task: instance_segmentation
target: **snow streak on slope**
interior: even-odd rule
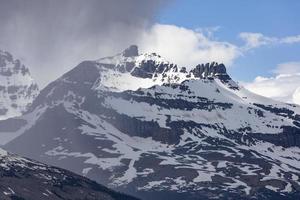
[[[211,80],[192,80],[184,83],[174,88],[167,86],[157,86],[154,88],[142,90],[135,96],[141,98],[150,97],[154,99],[159,97],[160,101],[167,100],[171,101],[173,99],[194,103],[194,107],[184,109],[172,107],[156,105],[152,105],[146,102],[135,101],[134,99],[128,100],[121,98],[115,98],[111,96],[105,99],[105,105],[125,115],[147,121],[157,121],[161,127],[167,127],[166,123],[170,120],[173,121],[193,121],[199,124],[216,124],[223,126],[230,130],[236,130],[244,128],[250,128],[255,133],[279,133],[282,125],[292,125],[292,120],[286,119],[275,114],[268,112],[261,113],[262,117],[256,106],[249,105],[249,101],[239,97],[236,93],[226,89],[224,89],[219,81]],[[199,109],[202,100],[196,97],[202,97],[204,102],[211,101],[211,105],[207,105],[208,109]],[[184,91],[179,87],[185,87]],[[167,115],[170,115],[170,119],[168,119]]]

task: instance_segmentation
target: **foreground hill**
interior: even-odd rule
[[[3,200],[9,199],[20,200],[75,200],[138,200],[135,198],[114,192],[94,182],[70,172],[55,167],[51,167],[34,161],[11,154],[1,149],[0,150],[0,199]]]
[[[31,158],[64,168],[83,175],[115,189],[133,194],[145,199],[163,200],[167,198],[188,200],[203,199],[300,199],[300,187],[299,183],[300,171],[300,107],[271,100],[251,93],[233,81],[227,73],[224,65],[216,63],[202,64],[188,70],[166,61],[157,54],[138,54],[137,46],[132,46],[118,55],[97,60],[83,62],[41,91],[25,115],[0,122],[1,137],[11,136],[4,147],[12,151]]]

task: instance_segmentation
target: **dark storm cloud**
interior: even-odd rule
[[[156,15],[165,2],[162,0],[0,0],[0,49],[7,50],[20,57],[30,68],[34,76],[41,85],[44,85],[72,67],[83,59],[93,59],[116,52],[130,44],[135,42],[139,35],[146,27],[152,23]]]

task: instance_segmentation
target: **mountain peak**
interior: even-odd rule
[[[166,60],[156,53],[147,53],[139,54],[137,45],[132,45],[121,53],[114,56],[102,58],[96,61],[98,66],[101,68],[101,88],[106,87],[116,90],[135,90],[139,88],[146,88],[155,85],[161,85],[165,83],[175,83],[179,84],[185,80],[194,79],[218,79],[227,84],[231,83],[230,88],[237,89],[238,87],[231,79],[229,75],[227,74],[225,65],[222,63],[213,62],[204,64],[198,64],[197,66],[188,68],[179,66]]]
[[[225,65],[223,63],[219,64],[216,62],[210,62],[212,63],[200,64],[199,64],[193,69],[191,71],[194,75],[195,77],[202,78],[215,77],[219,78],[219,76],[223,76],[226,75],[228,76]]]
[[[0,50],[0,67],[4,67],[6,64],[6,62],[13,62],[13,58],[11,54],[8,52]]]
[[[132,57],[137,56],[139,55],[138,50],[138,46],[136,45],[132,45],[130,46],[126,49],[123,51],[122,55],[125,57]]]
[[[5,51],[0,50],[0,97],[1,95],[0,104],[0,120],[20,115],[27,109],[27,107],[33,100],[37,95],[39,91],[37,85],[31,76],[28,68],[19,61],[21,60],[16,59],[9,53]]]
[[[197,78],[217,78],[223,81],[226,81],[231,79],[229,75],[227,73],[225,65],[222,63],[218,64],[217,62],[212,62],[210,63],[202,64],[198,64],[195,68],[191,70],[191,73]]]

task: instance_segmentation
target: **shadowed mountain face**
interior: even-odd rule
[[[137,200],[137,199],[129,196],[114,192],[96,183],[85,178],[65,170],[43,164],[24,158],[8,153],[0,148],[0,198],[3,200],[9,199],[26,200],[41,200],[39,199],[48,200],[90,200]]]
[[[1,138],[8,138],[4,147],[13,152],[76,172],[115,189],[133,194],[145,199],[155,199],[162,200],[167,198],[192,200],[200,199],[300,199],[300,187],[299,183],[300,171],[300,107],[274,101],[251,93],[234,82],[227,73],[224,64],[213,63],[198,65],[189,71],[165,60],[156,54],[139,54],[134,46],[117,55],[96,60],[83,62],[41,91],[25,115],[0,122]]]

